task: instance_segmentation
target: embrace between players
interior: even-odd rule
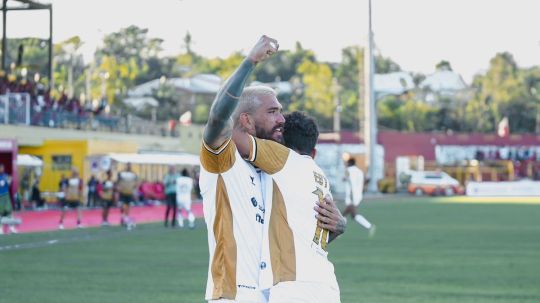
[[[344,231],[346,222],[331,197],[329,182],[322,171],[313,160],[315,148],[319,133],[315,121],[301,112],[294,112],[283,116],[282,107],[272,89],[264,86],[244,87],[255,66],[274,54],[278,49],[278,41],[263,35],[230,78],[226,81],[213,102],[203,136],[200,183],[205,219],[208,231],[209,257],[208,279],[205,298],[210,302],[326,302],[340,302],[340,294],[333,267],[327,258],[327,244]]]

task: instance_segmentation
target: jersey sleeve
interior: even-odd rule
[[[290,149],[274,141],[261,139],[250,136],[252,141],[250,148],[249,158],[247,160],[253,163],[253,164],[269,174],[274,174],[278,172],[283,169],[290,153]]]
[[[201,164],[204,168],[206,170],[211,173],[221,173],[225,172],[231,168],[235,161],[236,147],[230,138],[215,150],[210,147],[203,141],[201,148],[200,156]]]

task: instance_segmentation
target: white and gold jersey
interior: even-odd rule
[[[191,204],[191,195],[193,187],[193,181],[194,180],[189,177],[185,176],[181,176],[176,179],[176,185],[175,183],[176,191],[176,196],[177,202],[181,202],[183,204]]]
[[[134,172],[128,171],[123,171],[119,173],[118,178],[118,191],[122,194],[129,195],[133,195],[137,185],[137,176]]]
[[[352,204],[358,206],[362,200],[363,196],[364,175],[362,171],[356,166],[347,166],[346,197],[346,205]]]
[[[233,142],[229,140],[216,150],[212,150],[205,143],[201,149],[201,172],[199,181],[202,195],[204,216],[208,231],[209,257],[209,265],[206,295],[206,300],[215,300],[221,298],[246,302],[258,302],[261,295],[258,285],[265,209],[261,185],[264,174],[259,174],[252,165],[242,159]]]
[[[253,138],[249,160],[271,176],[273,180],[273,195],[271,208],[267,200],[267,211],[266,216],[268,223],[265,227],[265,239],[262,254],[262,264],[267,265],[261,271],[260,288],[268,288],[280,282],[289,281],[319,282],[339,290],[332,263],[327,260],[327,248],[329,231],[318,227],[317,223],[315,207],[317,201],[324,203],[324,197],[330,194],[330,186],[327,178],[311,157],[301,155],[273,141]]]
[[[72,178],[68,179],[68,184],[66,188],[66,192],[65,196],[67,201],[73,201],[78,202],[80,203],[82,196],[81,198],[82,181],[77,177]]]

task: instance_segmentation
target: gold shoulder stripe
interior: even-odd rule
[[[235,299],[237,291],[236,284],[237,244],[234,237],[233,228],[233,216],[228,193],[221,174],[218,178],[216,193],[216,215],[214,220],[213,229],[216,245],[213,258],[211,262],[211,269],[212,279],[214,283],[214,287],[212,295],[212,299],[216,300],[223,298],[231,300]]]
[[[290,149],[276,142],[269,140],[254,138],[255,142],[255,151],[253,157],[253,163],[264,171],[269,174],[274,174],[278,172],[283,169],[290,153]]]
[[[217,150],[212,150],[203,142],[200,153],[200,159],[202,167],[206,170],[211,173],[217,174],[225,172],[230,169],[233,165],[236,159],[236,147],[233,142],[229,140]]]
[[[270,216],[269,231],[270,256],[273,274],[273,286],[280,282],[296,280],[296,254],[293,233],[288,222],[286,206],[283,196],[277,184],[273,181],[272,211]]]
[[[208,146],[206,142],[202,141],[205,148],[212,153],[216,154],[216,155],[221,153],[227,146],[231,140],[233,138],[230,138],[227,140],[220,146],[216,149],[214,149]]]
[[[249,135],[250,138],[252,142],[252,146],[251,147],[249,156],[247,160],[251,162],[254,162],[256,158],[257,150],[257,144],[255,139],[253,136]]]

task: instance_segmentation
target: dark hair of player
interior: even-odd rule
[[[284,145],[294,150],[303,155],[310,155],[313,150],[314,149],[318,139],[319,133],[317,125],[314,119],[303,112],[297,111],[286,114],[284,117],[285,119],[284,130]]]

